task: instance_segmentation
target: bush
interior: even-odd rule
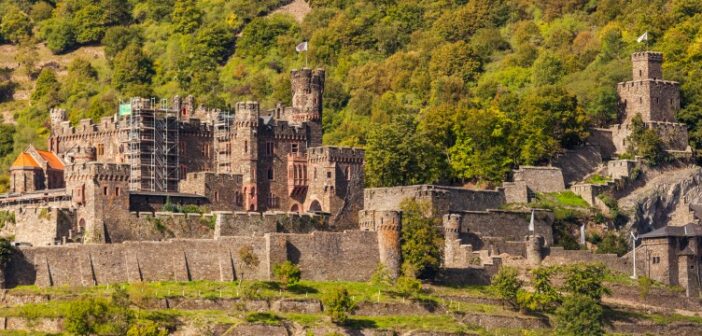
[[[126,307],[121,307],[103,299],[90,299],[72,302],[65,320],[65,330],[76,335],[122,335],[126,334],[129,325],[130,313]]]
[[[561,297],[554,287],[552,285],[550,279],[555,270],[554,268],[546,267],[539,267],[531,271],[534,290],[532,293],[522,289],[517,292],[517,303],[519,307],[530,311],[551,312],[555,309],[557,304],[561,301]]]
[[[492,278],[491,287],[495,294],[503,300],[503,302],[508,304],[514,308],[518,307],[517,295],[523,285],[523,281],[518,278],[518,273],[517,269],[510,267],[502,267],[496,275]]]
[[[401,230],[401,237],[402,243],[401,247],[404,263],[411,265],[412,269],[416,270],[416,276],[425,279],[432,278],[439,269],[441,262],[443,247],[444,245],[442,235],[438,228],[440,225],[435,218],[430,215],[431,211],[429,204],[412,200],[406,200],[401,203],[401,207],[403,211],[403,224]]]
[[[629,248],[627,239],[618,234],[611,232],[607,232],[601,240],[597,245],[597,253],[611,253],[616,255],[621,256],[627,253]]]
[[[371,284],[379,290],[388,288],[393,285],[393,280],[391,275],[387,267],[383,263],[379,263],[376,268],[371,278]]]
[[[603,264],[587,264],[579,263],[566,266],[564,274],[564,282],[562,290],[575,295],[588,297],[599,303],[603,295],[611,294],[609,289],[605,287],[603,283],[607,269]]]
[[[412,276],[408,274],[404,274],[396,280],[395,289],[400,296],[407,297],[414,297],[420,294],[422,290],[422,285],[421,281]]]
[[[169,335],[168,329],[153,321],[147,320],[143,320],[137,322],[131,326],[127,332],[126,336],[165,336]]]
[[[603,310],[600,304],[595,300],[588,296],[575,294],[566,298],[561,306],[556,310],[557,330],[557,335],[570,336],[595,336],[604,335],[603,324]]]
[[[288,260],[280,264],[277,264],[274,268],[274,275],[283,286],[285,288],[296,285],[300,281],[301,273],[299,267],[295,264]]]
[[[355,306],[351,299],[347,290],[343,288],[337,288],[326,295],[323,301],[325,313],[331,317],[331,321],[336,324],[342,324],[346,323],[349,314],[354,310]]]

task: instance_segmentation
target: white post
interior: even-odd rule
[[[633,279],[637,279],[636,257],[636,241],[637,239],[633,232],[631,232],[632,242],[632,248],[633,268],[633,274],[631,278]]]

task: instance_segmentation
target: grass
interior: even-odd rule
[[[585,180],[586,183],[599,185],[606,184],[611,181],[611,179],[605,176],[599,175],[601,174],[596,174],[589,177]]]

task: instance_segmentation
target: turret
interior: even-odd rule
[[[650,79],[662,79],[662,69],[663,57],[662,53],[649,51],[642,52],[637,52],[632,54],[632,64],[633,80],[636,81]]]
[[[249,101],[245,102],[240,102],[236,103],[236,108],[235,119],[237,126],[245,126],[254,127],[258,125],[258,121],[260,116],[260,107],[258,102],[254,101]]]
[[[397,277],[400,273],[401,253],[400,237],[401,227],[401,212],[397,211],[376,211],[375,218],[376,229],[378,233],[378,239],[380,258],[380,262],[385,265],[393,277]]]
[[[59,128],[61,123],[67,120],[67,114],[65,110],[60,108],[54,108],[50,110],[50,114],[51,128],[53,129],[57,129]]]
[[[292,99],[292,106],[296,115],[303,115],[309,119],[306,120],[320,120],[322,111],[322,100],[325,78],[325,71],[321,69],[312,70],[308,68],[304,68],[301,70],[292,70],[291,77]]]
[[[312,70],[308,68],[300,70],[292,70],[291,77],[292,99],[292,115],[288,116],[290,121],[297,124],[306,123],[306,129],[308,142],[307,147],[322,146],[322,127],[321,123],[322,109],[322,100],[324,88],[325,76],[325,71],[321,69]]]

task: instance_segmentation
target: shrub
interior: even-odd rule
[[[147,320],[140,320],[135,323],[131,326],[127,332],[126,336],[166,336],[169,334],[168,329],[153,321]]]
[[[575,295],[588,297],[600,303],[602,296],[610,293],[609,289],[605,287],[603,283],[606,273],[606,267],[602,264],[587,264],[580,263],[570,265],[565,268],[564,277],[564,282],[562,290]]]
[[[646,276],[640,276],[638,279],[638,284],[640,297],[642,300],[646,298],[650,291],[654,283],[652,279]]]
[[[371,284],[380,290],[392,286],[393,280],[391,275],[387,267],[383,263],[379,263],[376,268],[371,278]]]
[[[412,297],[416,296],[420,294],[422,290],[422,282],[409,274],[404,274],[396,280],[395,288],[398,294],[404,297]]]
[[[278,316],[272,313],[268,312],[256,312],[250,313],[246,316],[246,321],[250,323],[255,323],[269,325],[279,325],[282,319]]]
[[[295,264],[288,260],[274,267],[274,275],[283,286],[286,290],[287,288],[296,284],[300,281],[301,273],[299,267]]]
[[[531,311],[552,312],[561,300],[561,296],[552,285],[550,279],[555,270],[554,268],[546,267],[539,267],[531,271],[534,290],[533,292],[528,292],[525,290],[519,290],[517,294],[517,302],[520,307]]]
[[[491,288],[503,301],[503,302],[508,304],[514,308],[518,307],[517,297],[519,290],[523,287],[523,282],[518,277],[518,273],[517,269],[510,267],[502,267],[499,271],[493,278],[491,284]]]
[[[69,311],[65,319],[65,329],[69,332],[78,335],[126,335],[130,314],[126,308],[112,304],[110,301],[102,299],[89,299],[76,301],[70,304]]]
[[[566,298],[561,306],[556,310],[557,330],[557,335],[570,336],[598,336],[604,334],[603,325],[603,309],[597,301],[588,296],[575,294]]]
[[[625,238],[618,234],[611,232],[607,232],[597,244],[597,253],[612,253],[621,256],[628,252],[628,242]]]
[[[348,292],[345,288],[337,288],[328,293],[323,300],[325,313],[331,317],[331,321],[336,324],[345,324],[348,318],[348,314],[352,312],[355,307]]]
[[[440,267],[443,248],[443,240],[442,235],[438,228],[437,220],[430,215],[431,211],[429,204],[412,200],[404,200],[401,205],[403,212],[403,222],[401,234],[402,246],[401,244],[402,255],[404,262],[410,264],[419,278],[432,278]]]

